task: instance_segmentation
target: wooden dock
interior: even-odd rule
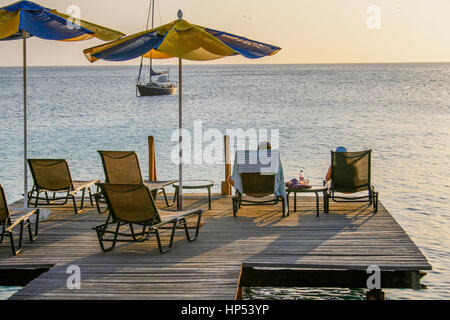
[[[187,243],[180,229],[172,250],[165,254],[159,254],[155,239],[142,243],[119,243],[114,251],[106,253],[101,252],[96,235],[92,227],[106,220],[106,214],[99,215],[95,209],[88,207],[76,216],[71,206],[51,208],[50,220],[41,224],[38,240],[34,243],[25,242],[23,253],[12,257],[7,239],[0,247],[0,284],[18,282],[22,279],[35,278],[14,295],[10,299],[234,299],[239,296],[239,287],[256,286],[366,287],[368,265],[378,265],[381,269],[382,287],[388,287],[420,289],[420,271],[432,269],[425,257],[381,203],[376,215],[366,204],[337,204],[330,201],[330,213],[316,217],[314,198],[305,196],[299,200],[298,211],[283,219],[280,206],[261,206],[243,207],[235,219],[232,214],[231,199],[216,195],[213,199],[212,210],[205,212],[199,237],[194,243]],[[79,266],[81,273],[81,289],[70,289],[66,286],[70,274],[66,272],[71,265]],[[200,195],[185,196],[185,207],[207,207],[207,197]],[[163,202],[158,200],[159,207],[164,208]]]

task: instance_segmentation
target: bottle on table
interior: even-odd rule
[[[305,181],[303,170],[300,171],[299,179],[299,183],[302,185],[306,184],[305,183],[304,179]]]

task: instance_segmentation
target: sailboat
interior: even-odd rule
[[[153,70],[153,59],[150,58],[149,76],[149,80],[147,83],[143,74],[143,57],[141,57],[141,61],[136,86],[136,95],[143,96],[168,95],[172,95],[176,93],[178,89],[177,84],[169,79],[169,71],[157,71]],[[154,29],[154,11],[155,1],[151,0],[147,19],[147,25],[146,29],[148,30],[149,25],[150,11],[151,13],[151,28]]]

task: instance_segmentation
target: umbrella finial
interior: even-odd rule
[[[183,14],[180,8],[177,13],[178,18],[180,21],[183,17]]]

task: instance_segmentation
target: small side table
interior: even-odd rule
[[[184,180],[183,183],[182,188],[185,189],[200,189],[204,188],[208,190],[208,207],[210,211],[211,209],[211,187],[214,186],[214,182],[209,180]],[[178,199],[179,189],[179,182],[176,182],[171,185],[175,188],[175,193],[174,195],[175,199]],[[177,200],[177,207],[179,211],[179,205]]]
[[[288,207],[289,205],[289,197],[290,193],[294,193],[294,212],[296,212],[297,206],[297,193],[311,193],[311,192],[315,193],[316,199],[316,216],[319,217],[319,193],[322,192],[323,196],[324,212],[328,214],[328,207],[327,194],[328,188],[325,186],[311,186],[311,188],[291,189],[288,188],[286,189],[288,201]]]

